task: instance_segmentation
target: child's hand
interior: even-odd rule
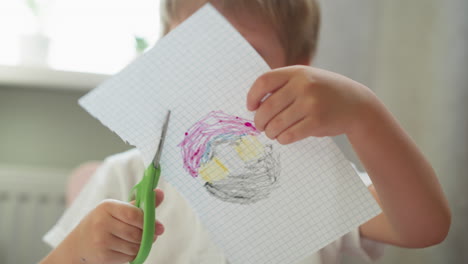
[[[251,88],[247,96],[247,106],[250,111],[257,110],[254,121],[257,129],[264,131],[269,138],[276,139],[282,144],[288,144],[310,136],[320,137],[325,136],[333,136],[345,133],[349,133],[361,122],[362,114],[369,111],[376,97],[367,87],[343,76],[327,71],[305,66],[292,66],[273,70],[264,74],[258,78]],[[265,101],[260,102],[267,94],[271,94]]]
[[[128,203],[115,200],[105,200],[87,215],[74,230],[71,234],[75,249],[73,253],[74,257],[82,261],[82,263],[103,263],[110,264],[125,263],[133,260],[136,256],[139,250],[142,235],[143,221],[143,212],[138,208]],[[163,233],[164,229],[163,225],[157,221],[155,228],[154,240]],[[156,207],[163,201],[163,192],[160,190],[156,190]]]

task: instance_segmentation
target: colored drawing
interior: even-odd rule
[[[274,155],[273,148],[255,127],[252,121],[236,116],[226,114],[221,111],[212,111],[188,129],[183,140],[179,145],[183,157],[184,169],[193,177],[200,177],[204,184],[205,189],[212,195],[223,201],[244,204],[252,203],[268,197],[272,190],[277,185],[280,169],[278,155]]]

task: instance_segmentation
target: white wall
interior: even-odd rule
[[[468,159],[468,60],[468,2],[463,0],[450,0],[446,1],[426,0],[406,1],[402,0],[382,1],[360,0],[349,1],[338,0],[336,1],[321,1],[323,14],[323,31],[316,65],[338,72],[361,82],[372,88],[394,114],[429,159],[437,173],[449,200],[452,211],[452,227],[447,240],[440,245],[420,250],[401,249],[394,247],[387,247],[385,257],[378,263],[468,263],[468,196],[466,190],[468,183],[466,175]],[[353,155],[344,139],[340,138],[338,142],[353,160]],[[345,263],[363,263],[349,258]]]

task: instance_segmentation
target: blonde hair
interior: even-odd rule
[[[224,11],[229,12],[240,12],[248,10],[254,14],[258,14],[269,22],[276,30],[286,55],[287,64],[293,64],[301,62],[308,58],[312,59],[315,53],[319,34],[320,14],[318,5],[315,0],[161,0],[161,13],[162,31],[165,36],[171,29],[171,23],[180,23],[207,2],[219,3],[219,7]]]

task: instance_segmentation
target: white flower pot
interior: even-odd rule
[[[41,34],[34,34],[32,35],[27,35],[21,36],[20,41],[20,56],[21,64],[24,65],[38,67],[43,67],[47,66],[50,42],[49,38]]]

